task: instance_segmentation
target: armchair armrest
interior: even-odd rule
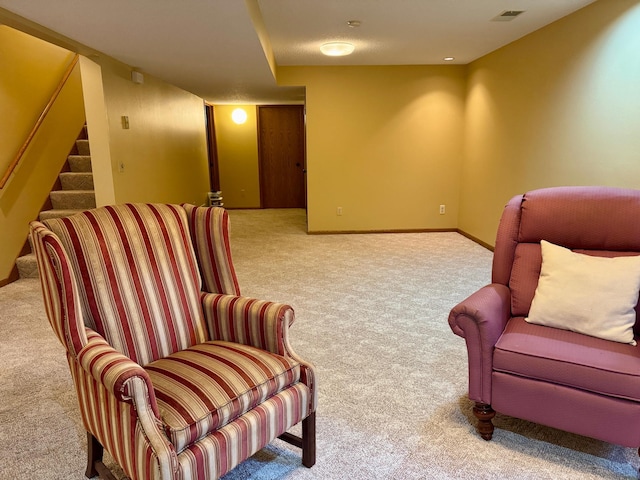
[[[494,346],[503,331],[510,316],[510,289],[505,285],[493,283],[482,288],[454,307],[449,314],[449,325],[454,333],[465,338],[468,354],[469,376],[469,398],[474,401],[491,405],[491,377]]]
[[[78,353],[77,361],[71,357],[70,367],[79,393],[81,413],[87,430],[114,455],[121,466],[127,465],[132,472],[136,467],[131,462],[133,457],[125,451],[142,453],[143,457],[154,455],[160,472],[160,478],[165,479],[175,478],[178,467],[176,451],[165,435],[151,380],[147,373],[141,366],[111,347],[101,335],[86,327],[87,345]],[[137,466],[139,475],[148,466],[143,462]],[[131,427],[137,423],[141,429]],[[105,428],[105,424],[111,425]]]
[[[300,358],[294,351],[289,342],[289,328],[295,320],[294,312],[291,306],[286,304],[266,301],[241,296],[220,294],[213,294],[202,292],[201,297],[205,318],[208,326],[211,339],[227,341],[244,344],[290,358],[298,362],[301,367],[301,381],[309,387],[312,393],[310,411],[315,411],[317,404],[317,393],[315,371],[313,365]]]
[[[81,367],[92,376],[95,381],[100,384],[119,401],[133,404],[133,394],[130,390],[131,379],[139,378],[146,384],[148,392],[148,402],[156,418],[160,417],[154,390],[147,372],[139,365],[109,345],[103,337],[93,330],[86,328],[86,333],[88,341],[84,348],[78,354],[77,359]]]
[[[288,341],[288,328],[294,321],[294,313],[292,307],[285,304],[253,299],[241,296],[218,294],[211,294],[203,292],[201,297],[203,308],[211,339],[227,341],[249,345],[258,348],[277,354],[290,357],[291,350]]]

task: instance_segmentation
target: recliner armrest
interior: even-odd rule
[[[454,307],[449,314],[449,325],[454,333],[465,338],[468,354],[469,376],[469,398],[477,402],[491,404],[491,379],[493,352],[495,344],[502,333],[510,316],[510,289],[505,285],[493,283],[482,288]]]

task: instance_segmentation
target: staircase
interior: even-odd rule
[[[58,178],[58,181],[49,195],[49,199],[44,206],[38,217],[40,221],[52,218],[66,217],[85,210],[96,207],[89,143],[85,125],[79,135]],[[21,255],[16,261],[20,278],[38,278],[38,270],[35,255],[31,252],[31,245],[27,241]]]

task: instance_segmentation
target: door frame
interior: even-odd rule
[[[214,114],[214,106],[206,102],[205,103],[206,136],[207,140],[207,152],[209,168],[209,177],[210,191],[215,192],[220,191],[219,161],[218,160],[217,142],[216,138]]]

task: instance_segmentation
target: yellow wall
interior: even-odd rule
[[[584,185],[595,184],[640,188],[640,61],[640,3],[636,0],[597,1],[596,3],[470,64],[467,99],[465,153],[462,181],[459,229],[493,245],[497,226],[504,204],[514,195],[535,188],[560,185]]]
[[[201,98],[148,75],[144,75],[144,84],[136,84],[131,81],[131,67],[105,58],[99,58],[95,60],[101,67],[105,107],[107,113],[110,162],[116,203],[133,202],[157,202],[206,204],[209,187],[204,103]],[[122,129],[122,116],[129,116],[129,129]],[[87,124],[91,141],[92,125]]]
[[[465,83],[465,66],[382,66],[378,67],[279,67],[278,83],[282,85],[306,85],[308,218],[309,232],[453,228],[457,226],[463,146],[463,126]],[[440,204],[446,205],[446,215],[439,215]],[[342,216],[337,215],[338,206],[342,208]]]
[[[599,1],[472,63],[468,68],[452,66],[433,67],[279,67],[278,82],[282,85],[305,85],[307,102],[307,147],[309,231],[321,231],[440,228],[456,227],[492,245],[502,208],[511,196],[535,188],[557,185],[600,184],[640,188],[640,125],[640,63],[635,60],[640,47],[640,7],[637,0],[619,0],[615,2]],[[441,217],[437,212],[438,204],[446,204],[447,214]],[[336,207],[343,207],[343,216],[336,216]]]
[[[565,184],[603,184],[640,188],[640,117],[640,65],[636,60],[640,45],[640,8],[637,0],[599,1],[466,66],[279,67],[278,83],[306,87],[309,231],[330,231],[458,228],[488,243],[493,243],[502,206],[513,195],[533,188]],[[106,124],[89,130],[90,140],[99,127],[109,144],[100,148],[114,179],[112,195],[115,201],[159,201],[204,203],[209,186],[202,99],[146,75],[143,86],[131,83],[129,67],[106,59],[93,59],[100,68]],[[227,207],[255,207],[259,205],[255,111],[252,106],[245,139],[231,146],[225,144],[230,135],[219,136],[221,185]],[[0,198],[2,253],[14,228],[7,220],[23,197],[16,191]],[[16,88],[16,73],[3,67],[0,78],[3,89]],[[228,106],[217,106],[216,115],[218,134],[226,129],[221,110]],[[88,95],[87,112],[100,100],[100,91]],[[0,48],[3,56],[20,42],[2,42]],[[9,262],[0,257],[0,279],[5,278]],[[83,60],[88,75],[95,81],[96,68]],[[123,131],[120,116],[128,114],[131,128]],[[41,65],[53,56],[38,50]],[[16,127],[12,120],[0,129],[0,134]],[[446,215],[438,215],[438,205],[446,204]],[[336,215],[336,207],[342,207],[343,216]]]
[[[57,86],[73,57],[73,53],[42,41],[4,25],[0,25],[0,104],[2,108],[0,118],[0,178],[4,175],[5,171],[16,155]]]
[[[29,222],[36,218],[64,163],[84,122],[84,110],[79,69],[77,66],[26,152],[16,170],[0,193],[0,281],[7,279],[15,265],[15,260],[27,238]],[[0,117],[0,152],[6,159],[8,152],[11,160],[26,138],[59,82],[72,57],[69,52],[0,25],[0,47],[1,51],[0,90],[3,113]],[[3,136],[8,132],[12,132],[8,138]]]
[[[220,181],[220,186],[222,193],[224,206],[228,208],[260,208],[260,202],[257,132],[257,117],[255,105],[215,105],[214,110]],[[247,120],[244,124],[238,125],[231,120],[231,113],[237,108],[243,108],[247,114]]]
[[[206,204],[209,185],[204,105],[201,98],[147,75],[142,85],[131,82],[131,68],[106,57],[81,57],[79,64],[59,100],[60,105],[53,109],[25,159],[8,184],[0,193],[0,282],[8,278],[27,236],[28,222],[36,218],[85,119],[83,92],[84,87],[97,201],[99,205],[128,202],[164,202]],[[68,51],[7,27],[0,25],[0,93],[4,115],[0,119],[1,159],[13,157],[46,103],[73,55]],[[123,130],[121,120],[122,115],[128,115],[130,128]],[[19,139],[17,146],[10,146],[8,140]]]

